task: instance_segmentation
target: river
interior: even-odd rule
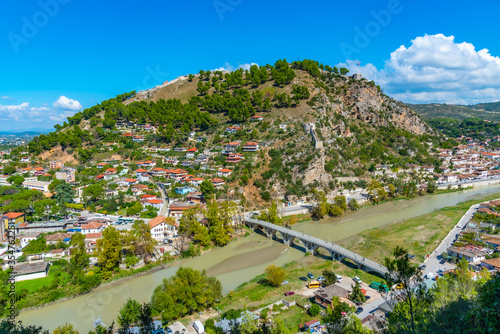
[[[108,325],[115,319],[121,306],[129,297],[142,302],[148,301],[155,287],[165,279],[175,274],[180,263],[174,263],[170,267],[148,275],[134,278],[108,286],[101,287],[89,293],[67,301],[56,303],[40,309],[22,312],[18,319],[29,325],[40,325],[51,331],[60,324],[71,323],[83,334],[92,329],[93,320],[99,318]],[[332,242],[341,240],[367,230],[434,211],[441,208],[491,193],[500,191],[499,185],[489,187],[468,189],[463,191],[416,198],[408,201],[404,200],[384,203],[380,205],[366,207],[359,211],[341,217],[325,219],[319,222],[311,221],[295,225],[292,229]],[[225,293],[234,289],[239,285],[262,273],[268,265],[273,264],[280,266],[305,256],[302,252],[294,248],[290,248],[259,235],[254,234],[233,241],[225,247],[216,249],[199,257],[181,261],[183,266],[188,266],[201,270],[205,269],[209,275],[217,277],[221,282]]]

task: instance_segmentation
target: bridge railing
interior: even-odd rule
[[[362,265],[381,273],[388,273],[387,268],[371,260],[365,258],[357,254],[331,242],[327,242],[318,238],[299,232],[289,229],[267,222],[251,218],[244,218],[247,222],[260,225],[264,227],[270,228],[281,233],[285,233],[294,237],[306,240],[326,249],[334,252],[340,255],[358,262]]]

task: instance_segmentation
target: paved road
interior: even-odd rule
[[[472,206],[461,218],[459,221],[442,241],[424,262],[426,267],[423,271],[424,276],[432,272],[435,276],[440,268],[443,271],[450,269],[454,269],[457,265],[447,262],[440,264],[441,259],[440,255],[449,247],[453,244],[457,234],[463,229],[465,229],[465,225],[469,222],[481,204],[477,204]],[[385,302],[385,298],[380,298],[363,306],[364,311],[357,316],[362,319],[374,312],[379,306]]]
[[[456,268],[456,265],[446,262],[444,264],[440,264],[441,258],[441,254],[446,251],[448,247],[452,246],[452,245],[455,240],[457,235],[461,230],[465,229],[466,224],[470,221],[477,210],[481,204],[476,204],[471,206],[467,212],[463,215],[459,221],[438,246],[430,255],[429,258],[425,259],[424,263],[427,267],[422,271],[426,275],[430,273],[436,274],[439,269],[444,270],[443,271]]]
[[[157,184],[157,186],[160,192],[163,203],[161,208],[159,211],[158,215],[160,215],[166,217],[167,217],[168,211],[168,203],[166,195],[163,187]]]

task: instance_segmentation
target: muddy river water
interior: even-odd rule
[[[272,263],[279,266],[305,256],[302,252],[256,234],[233,241],[225,247],[216,249],[199,257],[185,260],[173,264],[169,267],[145,276],[138,277],[99,288],[89,293],[70,300],[56,303],[40,309],[21,312],[19,319],[25,324],[42,326],[51,331],[60,324],[71,323],[83,334],[92,329],[93,320],[100,318],[107,326],[115,319],[121,306],[129,297],[142,302],[148,301],[154,289],[164,279],[174,275],[180,264],[201,270],[206,269],[208,275],[215,276],[222,282],[224,293],[231,291],[239,285],[263,273],[266,267]],[[319,222],[311,221],[295,225],[293,229],[331,242],[335,242],[367,230],[420,215],[467,200],[500,191],[499,185],[417,198],[408,201],[402,200],[364,208],[360,211],[336,218],[328,218]]]

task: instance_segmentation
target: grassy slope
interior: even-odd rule
[[[456,206],[443,208],[433,212],[400,222],[387,225],[383,227],[366,231],[357,235],[338,242],[342,246],[350,250],[377,262],[382,264],[384,258],[390,256],[390,251],[396,246],[401,246],[409,249],[410,253],[416,255],[415,261],[421,262],[424,258],[425,254],[432,252],[458,221],[471,205],[487,200],[495,199],[500,197],[500,193],[495,193],[486,196],[480,199],[476,199],[460,203]]]

